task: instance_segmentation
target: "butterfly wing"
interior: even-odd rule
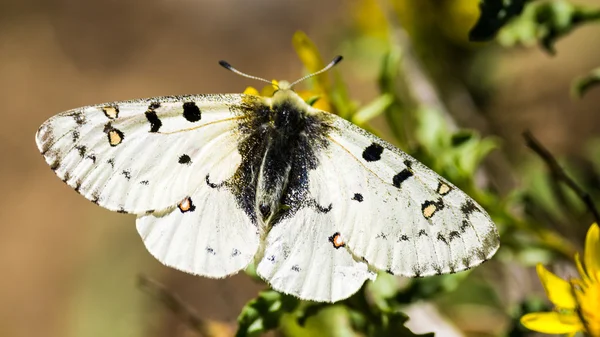
[[[164,264],[190,273],[213,277],[223,277],[245,268],[257,251],[259,238],[256,225],[240,205],[235,195],[222,184],[233,176],[241,161],[238,146],[243,137],[239,130],[240,120],[245,118],[258,98],[244,95],[194,95],[190,96],[173,96],[95,105],[68,111],[51,118],[41,126],[36,136],[37,145],[48,163],[60,178],[87,198],[108,209],[138,214],[137,227],[148,250]]]
[[[353,254],[367,261],[370,265],[393,274],[414,277],[456,272],[478,265],[491,257],[500,245],[496,228],[487,213],[471,198],[440,176],[397,148],[343,119],[332,115],[333,127],[329,135],[331,142],[320,154],[320,171],[334,172],[328,179],[319,179],[318,172],[311,172],[311,192],[318,203],[325,204],[332,203],[331,219],[340,229],[341,236]]]
[[[323,302],[333,302],[344,299],[355,293],[367,279],[375,279],[376,274],[368,269],[367,264],[354,258],[343,244],[336,242],[336,232],[340,231],[342,227],[339,223],[332,222],[330,215],[315,207],[303,207],[294,216],[278,222],[268,233],[265,244],[266,248],[257,268],[257,273],[271,285],[273,289],[285,293],[294,295],[302,299]]]
[[[190,195],[204,179],[208,168],[205,164],[207,158],[217,152],[223,140],[236,132],[236,120],[243,117],[244,111],[235,107],[243,107],[248,96],[240,95],[192,95],[188,96],[174,96],[101,104],[67,111],[51,118],[42,125],[36,135],[36,142],[47,162],[61,179],[85,197],[102,206],[111,210],[139,214],[171,207]]]
[[[223,182],[231,178],[240,164],[241,158],[237,150],[238,141],[237,137],[229,136],[219,142],[219,150],[204,158],[204,167],[208,168],[204,174],[205,180],[183,202],[164,211],[138,217],[136,222],[138,230],[149,252],[165,265],[193,274],[216,278],[233,274],[246,267],[252,260],[259,246],[259,236],[257,226],[240,206],[235,197]]]

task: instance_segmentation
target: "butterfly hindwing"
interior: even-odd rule
[[[303,207],[292,217],[284,219],[271,228],[266,238],[264,255],[257,267],[258,274],[267,281],[275,289],[281,292],[294,295],[303,299],[324,302],[334,302],[348,297],[357,291],[367,279],[375,279],[376,274],[369,270],[366,263],[354,259],[339,236],[341,225],[331,221],[330,215],[317,207]]]
[[[204,165],[207,169],[204,180],[190,196],[168,210],[138,217],[137,228],[149,252],[165,265],[190,273],[210,277],[224,277],[245,268],[252,260],[259,246],[259,238],[257,226],[238,204],[236,199],[224,182],[229,180],[234,174],[240,163],[241,158],[237,150],[237,137],[229,136],[220,140],[219,150],[206,157]]]
[[[241,112],[231,107],[242,106],[243,95],[194,95],[165,97],[102,104],[71,110],[51,118],[41,126],[36,136],[38,147],[51,167],[60,178],[87,198],[100,205],[111,210],[138,214],[170,207],[191,194],[204,178],[201,173],[207,170],[203,165],[206,157],[217,151],[224,136],[235,131]]]
[[[414,159],[398,149],[347,121],[336,117],[329,135],[331,142],[321,153],[319,171],[333,172],[325,180],[316,172],[312,172],[310,178],[311,192],[318,203],[332,202],[332,221],[339,226],[341,235],[351,252],[377,269],[400,275],[415,277],[455,272],[471,268],[490,258],[498,248],[499,242],[495,226],[485,211],[463,192]]]

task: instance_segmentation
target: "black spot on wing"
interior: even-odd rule
[[[470,226],[470,224],[468,220],[463,220],[463,221],[460,227],[459,228],[459,229],[461,233],[465,233],[466,229]]]
[[[218,188],[222,187],[226,185],[226,182],[222,182],[217,184],[216,183],[212,183],[210,180],[209,174],[208,173],[205,179],[205,180],[208,186],[212,188]]]
[[[467,217],[474,212],[475,212],[479,211],[477,207],[472,200],[469,199],[465,201],[465,202],[461,207],[461,212],[467,216]]]
[[[81,126],[82,125],[86,123],[86,120],[84,114],[80,111],[76,112],[74,112],[69,115],[69,116],[73,117],[73,118],[77,125]]]
[[[201,112],[195,102],[187,102],[183,104],[183,114],[184,118],[190,122],[196,122],[200,120],[201,118]]]
[[[437,238],[437,240],[442,242],[446,244],[447,245],[449,244],[447,239],[440,233],[438,233]]]
[[[145,112],[145,115],[147,119],[150,124],[150,128],[149,132],[155,133],[158,132],[162,125],[162,121],[159,118],[154,110],[149,110]]]
[[[471,267],[471,261],[472,257],[469,255],[466,256],[461,259],[461,260],[466,269],[470,269]]]
[[[60,161],[57,159],[55,159],[52,163],[51,165],[50,163],[50,167],[52,171],[56,171],[60,166]]]
[[[409,241],[409,237],[406,235],[401,235],[398,241],[398,242],[403,241]]]
[[[356,200],[354,201],[362,202],[364,200],[362,194],[358,193],[355,193],[352,199],[350,200]]]
[[[300,272],[300,267],[297,265],[293,265],[291,268],[291,270],[296,272]]]
[[[423,229],[422,229],[418,232],[417,236],[418,234],[418,237],[424,236],[428,236],[427,232]]]
[[[80,187],[81,189],[82,182],[81,180],[77,180],[75,185],[74,190],[79,193],[80,191]]]
[[[384,149],[382,146],[376,143],[373,143],[367,147],[362,153],[363,159],[369,162],[377,161],[381,159],[381,154],[383,153]]]
[[[413,277],[418,278],[422,277],[424,271],[422,267],[417,265],[414,265],[412,268],[413,273]]]
[[[83,158],[85,155],[87,149],[86,146],[80,145],[82,146],[78,146],[74,147],[78,150],[80,156]]]
[[[191,162],[191,158],[186,154],[184,154],[180,156],[178,162],[180,164],[190,164]]]
[[[449,234],[449,240],[450,242],[454,240],[455,239],[460,238],[460,233],[457,231],[451,231]]]
[[[128,170],[124,170],[123,169],[122,174],[127,180],[130,180],[131,178],[131,172]]]
[[[475,254],[481,261],[486,261],[487,259],[487,255],[485,253],[482,249],[476,249]]]
[[[216,255],[216,253],[213,248],[209,247],[206,247],[206,252],[212,255]]]
[[[391,275],[395,275],[392,271],[391,269],[387,269],[386,272],[387,273]]]
[[[239,250],[234,248],[232,251],[231,256],[232,257],[234,257],[239,255],[242,253]]]
[[[310,206],[321,213],[327,213],[332,210],[332,206],[331,202],[327,207],[325,207],[317,203],[316,200],[312,199],[311,199],[308,204]]]
[[[411,172],[408,168],[404,169],[394,176],[392,182],[395,187],[400,188],[402,183],[413,175],[412,170]]]

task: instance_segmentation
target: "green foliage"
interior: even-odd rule
[[[555,54],[554,46],[557,40],[565,36],[584,24],[600,23],[600,8],[576,4],[566,0],[555,0],[543,2],[530,2],[523,0],[506,1],[502,0],[483,0],[480,5],[481,9],[481,16],[470,32],[470,38],[475,41],[490,40],[499,30],[498,39],[499,43],[508,47],[520,44],[528,46],[537,43],[550,54]],[[591,88],[599,84],[600,70],[596,69],[574,81],[571,90],[574,97],[581,97]]]
[[[263,332],[277,328],[280,324],[280,320],[284,314],[291,312],[299,306],[300,302],[298,299],[292,296],[282,294],[272,290],[260,292],[258,297],[252,300],[246,304],[238,318],[238,330],[235,337],[247,337],[258,336]]]
[[[528,0],[480,0],[480,8],[481,14],[479,19],[469,33],[469,39],[472,41],[484,41],[493,39],[498,31],[510,20],[521,13]]]
[[[593,9],[585,6],[577,5],[565,0],[555,0],[555,1],[539,3],[532,3],[528,5],[521,16],[516,18],[506,25],[498,37],[500,43],[506,46],[511,46],[520,43],[528,45],[538,41],[545,50],[550,53],[555,53],[554,45],[558,39],[569,33],[574,29],[586,23],[600,20],[600,9]]]
[[[244,308],[238,319],[238,328],[237,337],[247,337],[258,336],[267,331],[279,328],[288,336],[305,336],[352,337],[358,334],[375,337],[384,336],[408,337],[427,336],[432,336],[433,334],[418,335],[413,333],[404,325],[409,317],[394,309],[387,303],[396,294],[395,287],[389,283],[396,283],[397,279],[381,275],[383,279],[376,284],[370,283],[360,292],[347,300],[334,304],[316,303],[300,301],[294,297],[270,290],[261,292],[257,298],[249,302]],[[365,291],[369,292],[378,304],[371,304],[365,300]],[[384,290],[387,282],[388,290]]]

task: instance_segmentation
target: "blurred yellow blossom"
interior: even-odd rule
[[[566,281],[551,273],[540,264],[537,267],[537,272],[549,299],[553,303],[555,308],[554,312],[532,313],[522,316],[521,323],[527,328],[539,332],[551,334],[566,334],[573,335],[580,331],[592,337],[600,337],[600,230],[597,224],[593,224],[587,232],[583,261],[579,255],[575,254],[575,260],[580,277]]]

